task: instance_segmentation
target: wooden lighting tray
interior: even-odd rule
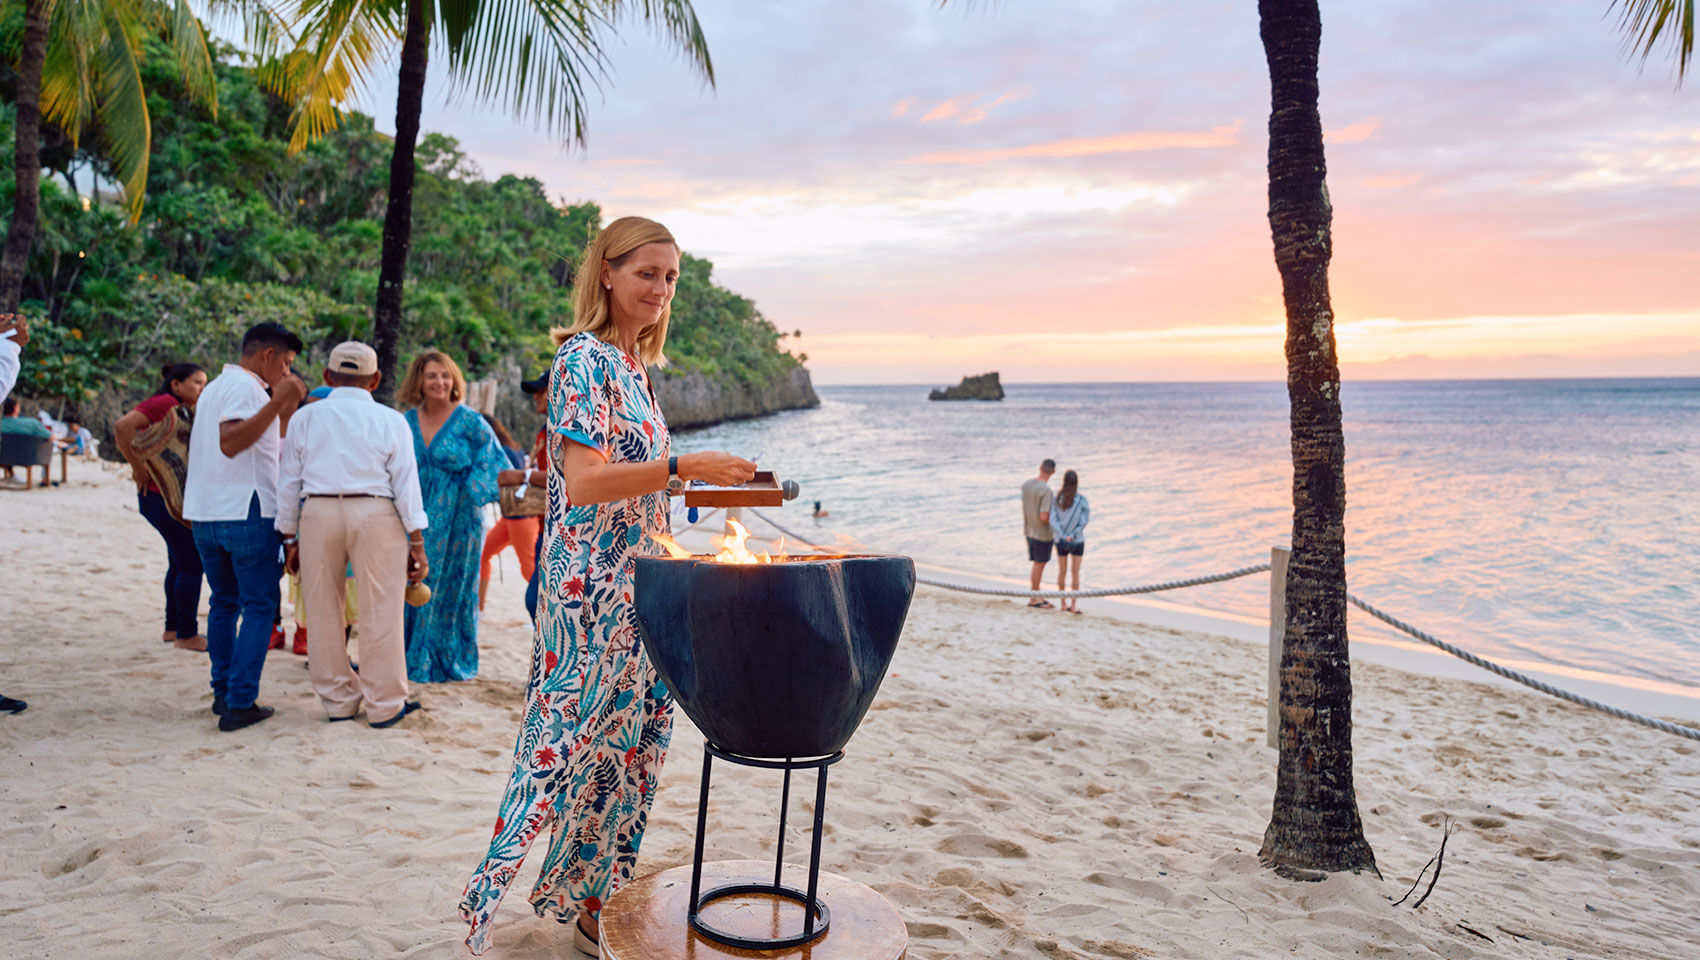
[[[784,500],[782,487],[771,471],[757,471],[748,483],[732,487],[715,486],[693,481],[686,485],[684,493],[684,502],[687,507],[732,507],[781,506]]]

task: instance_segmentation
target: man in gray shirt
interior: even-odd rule
[[[1027,540],[1029,558],[1032,562],[1031,590],[1039,591],[1045,568],[1051,558],[1053,542],[1049,523],[1054,494],[1048,482],[1055,472],[1055,461],[1047,457],[1040,465],[1038,476],[1023,482],[1021,489],[1025,536]],[[1029,606],[1048,609],[1054,607],[1049,601],[1035,598],[1029,601]]]

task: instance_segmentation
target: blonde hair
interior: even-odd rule
[[[605,342],[612,342],[614,331],[608,291],[599,280],[603,261],[616,268],[620,267],[633,252],[650,243],[668,243],[679,249],[678,242],[661,223],[641,217],[629,216],[616,219],[601,231],[586,250],[578,273],[574,298],[574,321],[570,327],[551,329],[551,336],[557,346],[578,333],[589,332]],[[666,364],[663,352],[672,310],[670,303],[656,323],[640,333],[637,342],[639,360],[647,365],[660,366]]]
[[[450,400],[457,403],[465,396],[465,380],[461,370],[450,356],[438,349],[427,349],[418,354],[412,362],[399,388],[398,401],[409,406],[421,406],[424,398],[423,388],[424,368],[430,363],[435,362],[443,364],[449,372],[452,381]]]

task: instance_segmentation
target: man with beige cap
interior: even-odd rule
[[[324,400],[301,408],[292,420],[280,455],[277,530],[285,538],[286,568],[299,572],[307,614],[308,666],[313,685],[332,721],[353,719],[363,708],[373,728],[392,727],[420,705],[409,701],[403,635],[404,594],[407,582],[424,579],[425,557],[422,532],[427,525],[411,432],[402,414],[375,401],[372,395],[380,381],[375,351],[363,342],[345,341],[332,349],[323,378],[332,391]],[[345,567],[351,565],[360,596],[360,671],[352,669],[345,640],[344,597]]]

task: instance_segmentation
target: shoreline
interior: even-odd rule
[[[1665,720],[1700,724],[1700,688],[1671,681],[1616,674],[1548,662],[1514,658],[1486,657],[1494,662],[1565,690],[1613,706]],[[1465,662],[1431,645],[1410,639],[1352,606],[1347,614],[1352,663],[1371,663],[1419,675],[1469,681],[1505,689],[1518,689],[1545,697],[1549,696]],[[1167,597],[1185,593],[1183,589],[1160,594],[1080,599],[1079,603],[1086,613],[1166,629],[1192,631],[1226,637],[1267,650],[1270,626],[1268,619],[1190,605]],[[938,564],[915,561],[917,570],[975,587],[1027,588],[1028,584],[1013,577],[978,573]],[[751,539],[777,544],[778,538],[752,532]],[[1267,573],[1251,575],[1268,582]],[[922,585],[919,590],[947,590]],[[711,523],[691,533],[713,528]],[[1048,581],[1042,589],[1054,589]]]

